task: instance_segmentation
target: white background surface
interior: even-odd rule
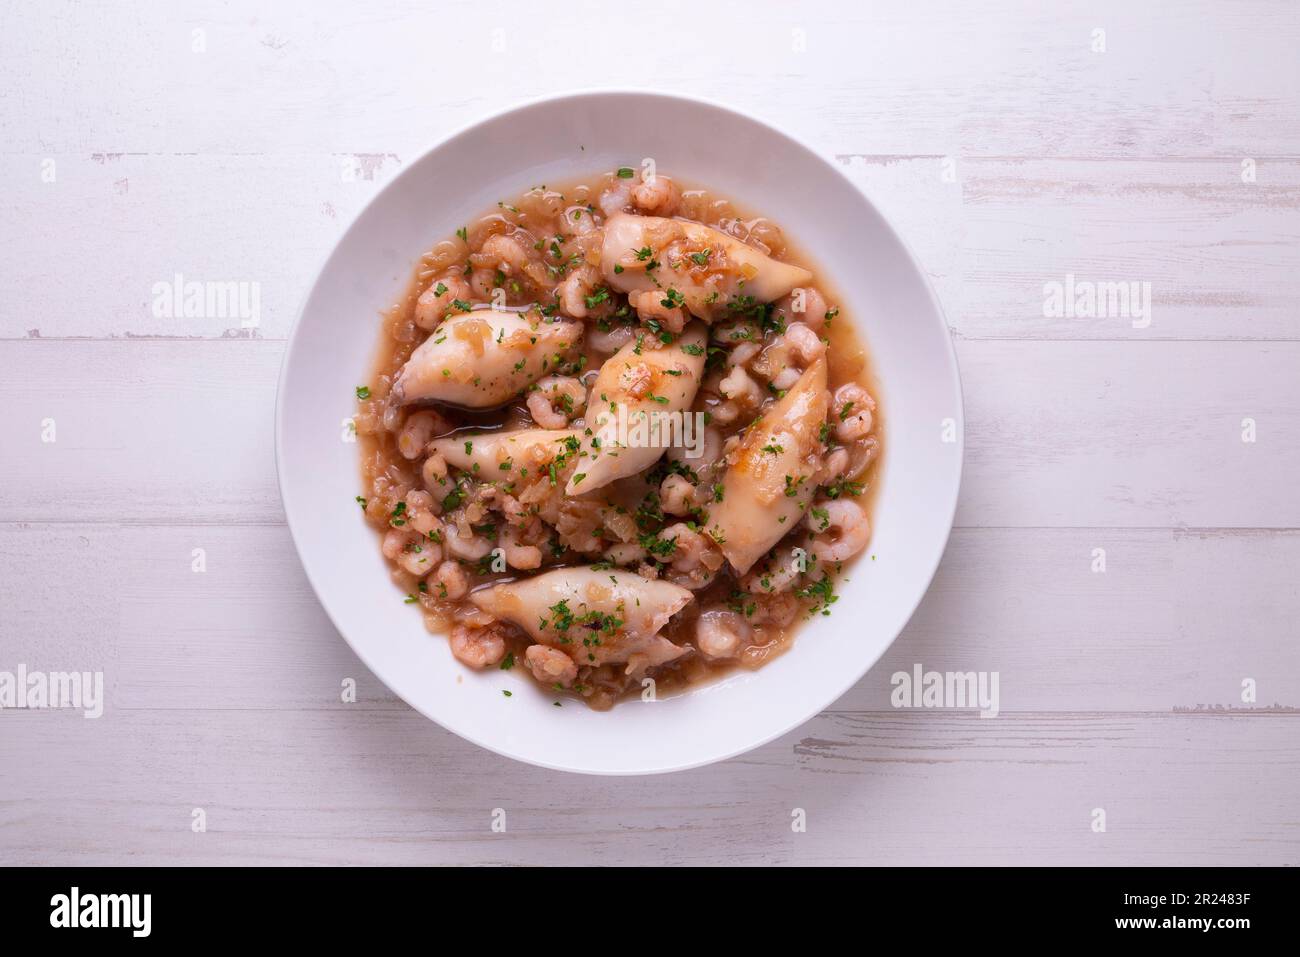
[[[0,41],[0,254],[5,282],[1,304],[0,669],[103,669],[108,702],[102,719],[51,711],[0,712],[0,863],[1300,863],[1300,593],[1300,66],[1300,12],[1293,3],[1003,4],[997,13],[958,3],[566,5],[561,20],[530,4],[266,4],[26,5],[8,12]],[[723,765],[649,779],[592,779],[527,768],[478,750],[413,713],[364,670],[326,621],[303,577],[281,517],[271,445],[273,393],[284,341],[308,282],[351,215],[424,146],[484,114],[541,94],[596,85],[650,87],[719,98],[800,135],[845,166],[911,244],[930,274],[952,323],[967,401],[967,468],[956,529],[932,593],[881,664],[831,709],[787,737]],[[889,675],[918,663],[934,669],[999,671],[1002,715],[891,709]],[[151,287],[175,276],[260,283],[261,324],[154,316]],[[1153,320],[1043,318],[1043,283],[1082,279],[1152,283]],[[339,701],[345,678],[357,680],[358,703]],[[1244,678],[1257,681],[1258,702],[1241,702]],[[206,550],[207,572],[190,571],[194,548]],[[493,808],[506,810],[507,832],[491,831]],[[57,442],[40,441],[44,419],[56,420]],[[1244,418],[1256,420],[1257,442],[1241,441]],[[1091,571],[1095,548],[1106,549],[1107,572]],[[193,809],[205,810],[207,832],[191,831]],[[793,810],[806,811],[807,832],[791,831]]]

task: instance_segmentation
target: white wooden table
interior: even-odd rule
[[[533,3],[230,3],[36,4],[8,9],[0,36],[0,397],[0,580],[0,668],[103,670],[107,702],[100,720],[51,709],[0,712],[0,863],[1300,863],[1300,9],[1293,2],[1053,4],[1006,2],[998,14],[968,3],[567,5],[553,22]],[[593,85],[648,87],[718,97],[805,136],[858,180],[920,255],[947,309],[961,365],[968,413],[966,474],[955,532],[931,594],[881,664],[829,711],[740,760],[650,779],[596,779],[541,771],[482,752],[415,714],[368,673],[326,621],[295,558],[278,500],[271,440],[276,375],[290,325],[316,267],[353,213],[430,142],[482,115],[536,95]],[[889,676],[918,662],[931,669],[999,671],[1002,715],[892,709]],[[259,283],[261,322],[156,316],[152,288],[174,278]],[[1044,285],[1067,279],[1151,283],[1152,319],[1044,317]],[[345,678],[357,680],[357,703],[339,700]],[[492,831],[493,808],[506,809],[507,831]]]

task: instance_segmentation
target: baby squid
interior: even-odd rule
[[[492,408],[508,402],[546,374],[557,372],[581,340],[583,324],[571,321],[545,320],[539,315],[488,310],[466,311],[444,320],[434,333],[412,353],[395,380],[391,395],[397,405],[430,400],[471,409]]]
[[[761,251],[717,229],[697,223],[654,216],[615,214],[606,221],[601,253],[601,266],[607,285],[623,293],[654,291],[707,322],[740,306],[770,302],[811,281],[812,274],[804,268],[777,261]]]
[[[813,479],[821,467],[820,432],[827,414],[827,365],[824,358],[816,361],[783,397],[775,403],[745,433],[738,447],[730,454],[723,484],[723,500],[711,509],[709,530],[738,574],[743,576],[753,564],[798,523],[815,491]]]
[[[535,473],[562,455],[576,447],[580,433],[569,429],[527,429],[518,431],[478,434],[465,433],[435,440],[430,444],[431,451],[440,456],[445,463],[470,473],[486,481],[499,480],[508,481],[523,470]]]
[[[615,480],[636,474],[653,465],[668,447],[690,439],[685,430],[697,427],[689,412],[699,386],[706,356],[704,328],[697,322],[669,344],[645,336],[629,343],[604,363],[591,389],[592,414],[587,417],[593,436],[586,444],[590,451],[589,458],[580,464],[565,489],[568,495],[577,495],[604,487]]]
[[[473,592],[469,598],[484,612],[522,627],[534,640],[568,655],[578,667],[623,664],[629,673],[665,663],[687,651],[658,634],[670,618],[693,600],[690,591],[668,582],[651,580],[627,572],[568,567]]]

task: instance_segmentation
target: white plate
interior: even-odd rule
[[[308,578],[336,627],[367,666],[409,704],[450,731],[502,755],[549,768],[601,774],[642,774],[689,768],[737,755],[784,734],[832,704],[877,661],[908,620],[933,577],[951,528],[960,480],[963,426],[960,384],[946,321],[919,265],[878,211],[836,167],[788,135],[732,110],[698,100],[640,92],[594,92],[544,99],[485,120],[449,138],[412,163],[374,198],[343,235],[313,284],[291,336],[278,387],[276,442],[280,486],[289,525]],[[864,333],[882,384],[886,445],[870,553],[853,566],[832,614],[803,625],[792,649],[761,668],[652,704],[629,700],[602,714],[571,701],[558,708],[519,671],[474,673],[455,662],[443,637],[428,634],[417,611],[403,602],[354,499],[361,490],[357,445],[343,441],[340,424],[355,412],[354,387],[367,381],[377,344],[379,314],[404,288],[421,253],[482,212],[532,186],[656,159],[660,171],[710,188],[778,222],[842,294],[844,308]]]

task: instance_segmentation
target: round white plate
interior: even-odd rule
[[[408,166],[369,203],[341,238],[312,286],[292,334],[283,364],[277,401],[276,452],[284,508],[300,558],[316,593],[337,628],[368,667],[409,704],[450,731],[502,755],[549,768],[601,774],[641,774],[689,768],[737,755],[784,734],[832,704],[877,661],[909,619],[935,573],[952,525],[961,473],[963,416],[958,373],[946,321],[918,263],[873,205],[834,165],[791,137],[741,113],[699,100],[641,92],[592,92],[547,99],[491,117],[447,139]],[[354,388],[367,382],[377,344],[379,313],[402,292],[421,253],[485,210],[533,186],[639,164],[649,156],[661,172],[707,187],[778,222],[837,289],[873,354],[882,389],[886,444],[870,549],[850,570],[831,615],[806,622],[789,651],[764,666],[653,704],[632,699],[600,714],[570,700],[559,708],[519,670],[473,672],[454,661],[444,637],[428,634],[417,611],[403,603],[354,497],[361,492],[357,445],[344,440],[340,423],[355,412]]]

